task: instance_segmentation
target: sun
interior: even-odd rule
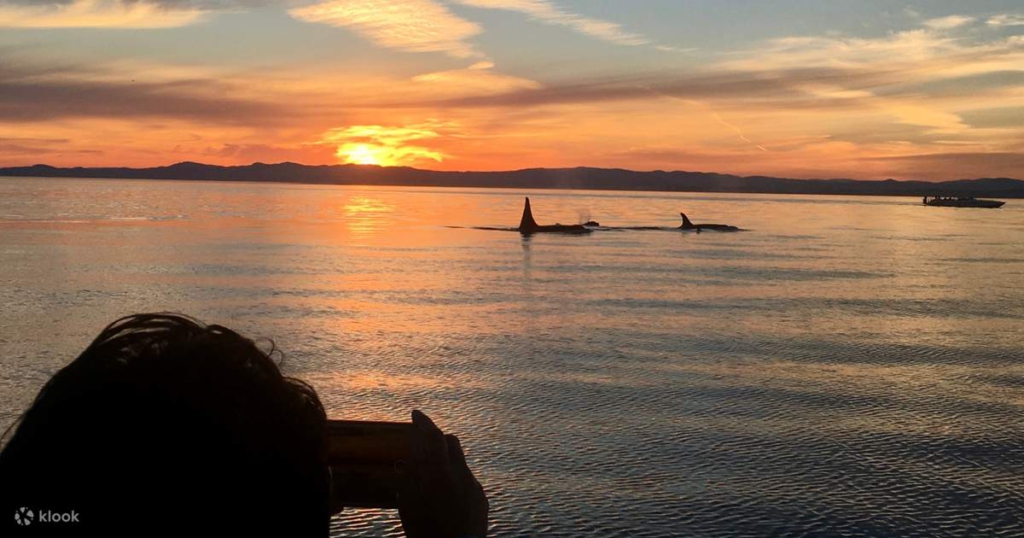
[[[347,143],[338,147],[336,155],[347,163],[352,164],[386,166],[393,165],[390,158],[390,151],[385,147],[362,143]]]
[[[323,135],[320,144],[328,144],[336,147],[335,155],[342,162],[349,164],[385,166],[412,166],[425,161],[443,162],[448,156],[438,149],[412,143],[416,141],[438,138],[442,136],[433,130],[434,124],[417,124],[402,126],[357,125],[329,130]]]

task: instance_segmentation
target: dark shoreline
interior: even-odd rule
[[[740,176],[702,172],[666,171],[639,172],[621,169],[581,168],[546,169],[542,168],[494,172],[444,172],[402,167],[384,167],[365,165],[328,165],[310,166],[293,163],[268,164],[258,163],[242,166],[221,166],[187,162],[164,167],[144,168],[58,168],[45,165],[0,168],[0,176],[13,177],[157,180],[181,180],[284,183],[289,184],[439,187],[470,188],[557,189],[624,191],[828,195],[905,196],[969,196],[1003,198],[1024,198],[1024,181],[1007,178],[987,178],[934,182],[919,181],[830,179],[795,179],[764,176]]]

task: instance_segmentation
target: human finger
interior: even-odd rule
[[[412,413],[413,422],[418,432],[419,444],[422,458],[421,462],[428,465],[438,465],[446,468],[449,464],[448,449],[444,434],[433,422],[428,416],[415,409]]]
[[[469,468],[459,439],[454,434],[446,434],[445,439],[448,451],[448,456],[450,461],[453,466]]]

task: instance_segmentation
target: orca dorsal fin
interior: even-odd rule
[[[682,217],[682,224],[681,228],[691,228],[695,226],[692,223],[684,213],[680,212],[680,216]]]
[[[533,217],[530,204],[530,200],[526,196],[524,209],[519,227],[520,230],[536,229],[538,226]]]

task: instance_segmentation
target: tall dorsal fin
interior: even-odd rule
[[[526,196],[524,209],[519,227],[520,230],[536,229],[538,226],[533,217],[530,204],[530,200]]]
[[[684,213],[680,212],[680,214],[682,218],[682,224],[681,228],[691,228],[695,226],[692,223]]]

